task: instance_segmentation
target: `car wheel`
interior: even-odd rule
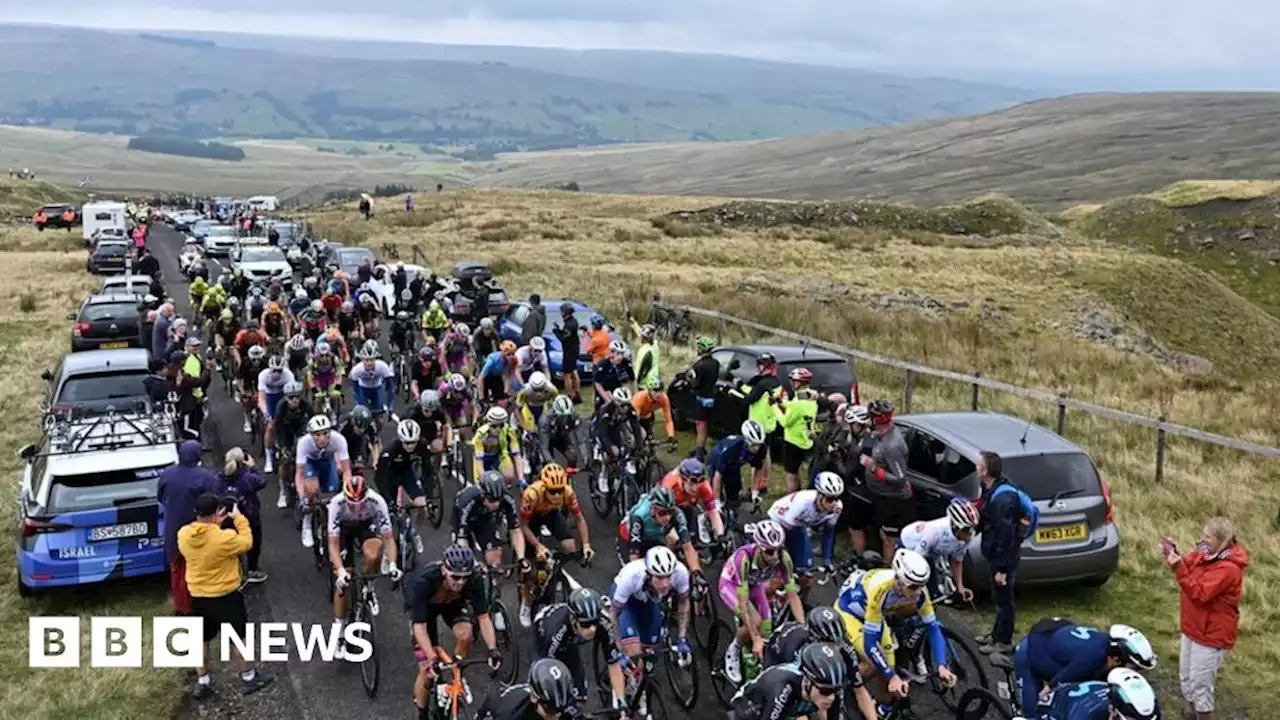
[[[21,577],[17,581],[19,597],[27,598],[32,596],[33,592],[31,588],[22,582]]]
[[[1109,579],[1110,575],[1105,575],[1096,577],[1088,578],[1082,581],[1082,584],[1088,587],[1095,587],[1095,588],[1103,586]]]

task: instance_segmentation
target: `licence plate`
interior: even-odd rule
[[[129,343],[123,341],[119,342],[112,342],[102,343],[99,348],[106,349],[117,349],[126,348]]]
[[[1087,529],[1084,523],[1050,526],[1037,528],[1037,543],[1057,543],[1085,539],[1087,535]]]
[[[149,535],[149,526],[147,522],[137,522],[106,526],[102,526],[91,528],[89,534],[89,540],[93,542],[142,536]]]

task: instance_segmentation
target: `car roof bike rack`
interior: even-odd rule
[[[121,412],[111,405],[105,413],[87,416],[83,410],[72,407],[60,412],[54,412],[45,406],[41,406],[41,423],[45,433],[42,442],[46,449],[34,455],[43,457],[62,456],[82,453],[176,444],[178,440],[175,416],[171,402],[158,407],[144,399],[137,402],[135,412]]]

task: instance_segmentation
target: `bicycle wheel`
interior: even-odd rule
[[[361,680],[367,696],[371,698],[376,697],[380,676],[380,663],[374,622],[374,618],[367,604],[363,601],[359,601],[354,616],[354,622],[367,624],[367,630],[354,631],[369,643],[371,651],[369,657],[362,662],[360,666]]]
[[[948,689],[943,686],[930,659],[930,687],[949,711],[955,712],[961,707],[960,698],[966,689],[976,688],[989,689],[989,683],[983,661],[971,643],[944,625],[942,629],[943,640],[946,647],[947,666],[957,678],[955,687]],[[932,653],[928,652],[927,657],[932,658]]]
[[[674,716],[668,713],[662,693],[655,683],[650,682],[644,692],[645,704],[645,713],[636,713],[644,720],[666,720]],[[635,703],[639,706],[639,698]]]
[[[520,650],[519,643],[514,630],[514,619],[500,599],[494,598],[490,604],[490,615],[494,625],[497,642],[497,648],[503,655],[503,665],[499,676],[502,682],[508,684],[515,683],[519,674],[520,656]]]
[[[433,528],[440,528],[443,518],[444,503],[440,480],[433,473],[430,482],[430,486],[427,499],[427,517]]]
[[[611,642],[604,633],[598,633],[593,643],[592,656],[592,677],[595,682],[596,692],[602,707],[612,707],[612,693],[609,675],[609,664],[608,660],[611,654]]]
[[[589,466],[590,470],[586,479],[588,486],[588,493],[592,506],[601,518],[608,519],[612,513],[614,496],[612,492],[600,492],[598,485],[598,480],[601,470],[600,466],[593,461]]]
[[[399,555],[398,566],[406,575],[411,572],[417,567],[418,552],[417,548],[421,541],[411,516],[401,516],[401,522],[403,526],[397,538]]]
[[[686,666],[681,666],[679,662],[679,654],[673,649],[667,649],[662,654],[664,671],[669,685],[678,704],[685,710],[691,710],[697,703],[699,686],[698,663],[698,656],[696,652],[690,654],[690,663]]]
[[[956,720],[1013,720],[1015,714],[1006,702],[986,688],[980,687],[968,688],[960,697],[955,708]]]
[[[731,680],[725,672],[723,659],[724,653],[733,639],[735,633],[728,623],[717,621],[711,625],[706,643],[699,648],[703,653],[709,667],[712,686],[717,698],[724,709],[728,709],[732,698],[738,690],[738,685]]]

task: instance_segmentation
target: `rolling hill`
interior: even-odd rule
[[[746,60],[689,56],[692,70],[685,74],[685,56],[656,53],[629,54],[612,63],[549,53],[546,61],[521,65],[470,53],[437,53],[447,59],[324,57],[323,41],[304,41],[310,55],[274,51],[297,46],[278,39],[262,43],[267,49],[224,46],[210,40],[151,34],[112,33],[80,29],[7,25],[0,31],[0,123],[133,135],[163,133],[194,137],[389,139],[435,145],[518,149],[564,147],[634,141],[727,140],[795,135],[1003,107],[1028,97],[1020,91],[941,80],[918,80]],[[595,65],[603,69],[592,74],[583,69]]]
[[[817,199],[852,197],[891,198],[925,203],[952,202],[989,192],[1002,192],[1030,204],[1049,208],[1148,191],[1187,177],[1275,177],[1280,174],[1280,156],[1275,152],[1274,119],[1280,111],[1279,93],[1151,93],[1147,94],[1093,94],[1039,101],[984,115],[926,121],[902,126],[770,140],[709,144],[683,143],[505,155],[481,183],[515,186],[545,186],[573,181],[590,191]]]

